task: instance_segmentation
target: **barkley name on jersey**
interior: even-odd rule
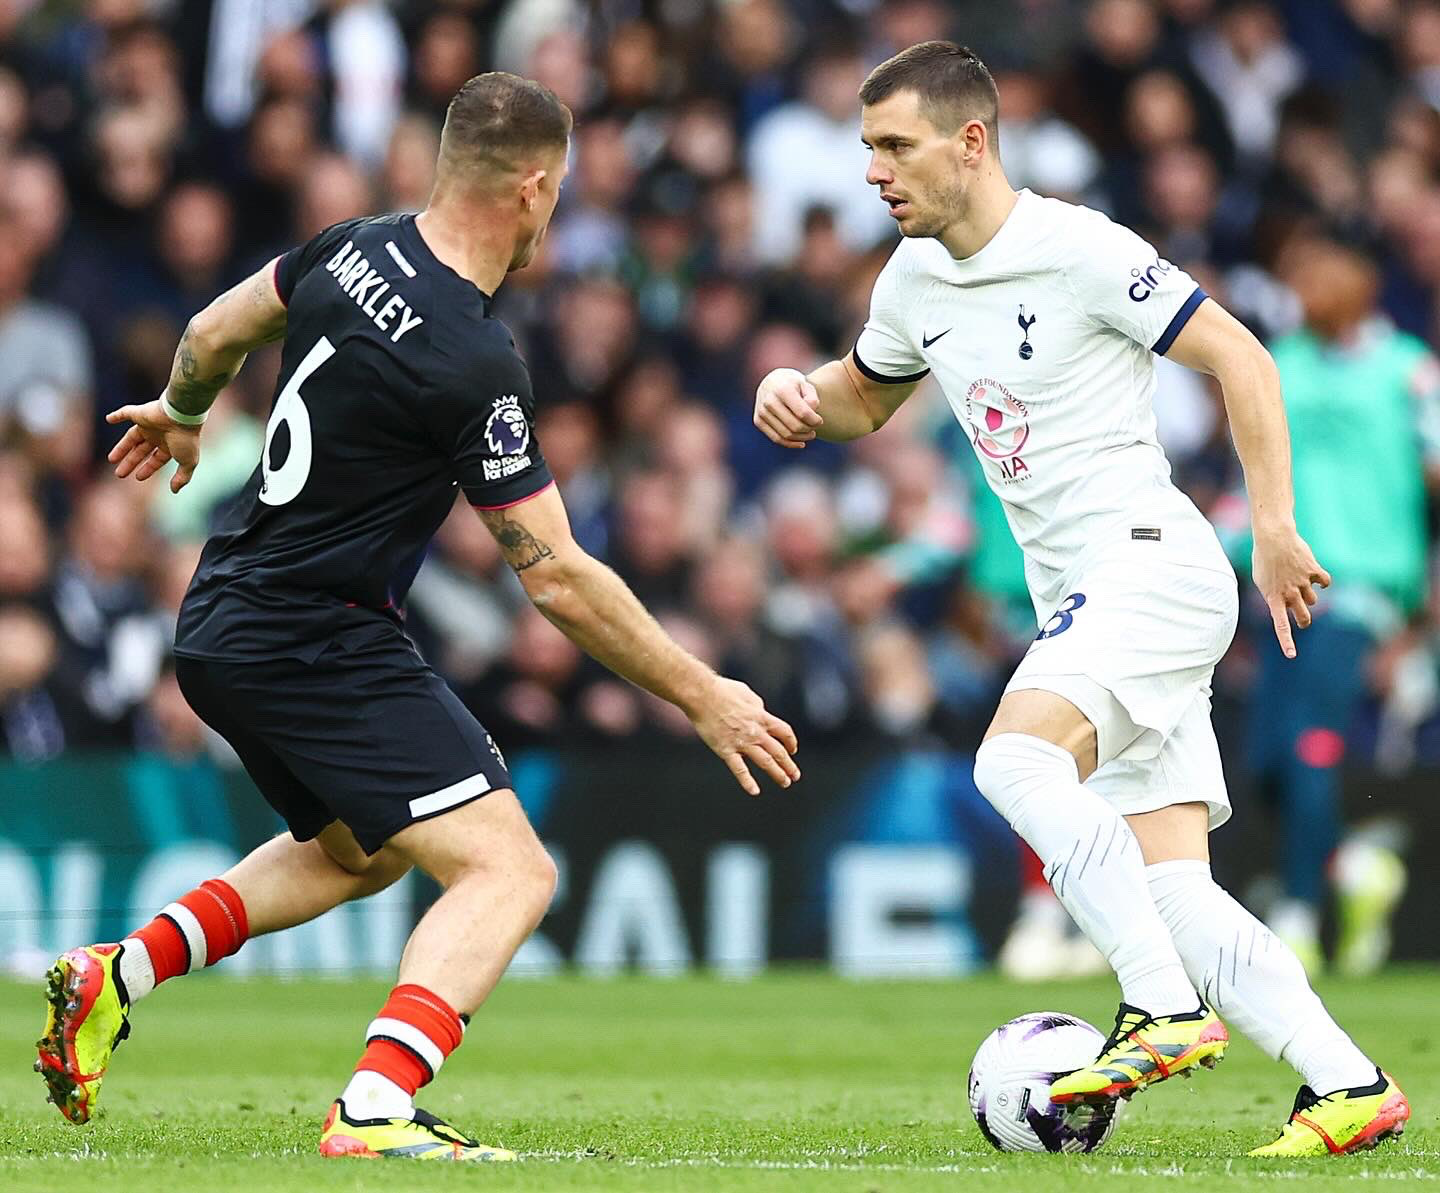
[[[433,256],[409,215],[387,215],[338,224],[278,259],[274,284],[289,313],[277,390],[259,466],[209,542],[180,611],[175,652],[194,657],[242,660],[287,657],[314,659],[341,633],[394,632],[406,594],[433,535],[454,504],[457,484],[476,507],[497,508],[526,499],[552,482],[534,434],[534,401],[528,372],[505,325],[489,316],[490,297]]]
[[[856,364],[868,377],[885,382],[917,381],[933,371],[956,418],[965,426],[988,482],[1003,503],[1010,526],[1027,558],[1027,576],[1038,608],[1055,604],[1065,574],[1108,529],[1139,518],[1147,527],[1204,518],[1170,480],[1170,469],[1157,438],[1152,403],[1155,381],[1154,354],[1163,354],[1207,295],[1186,272],[1162,258],[1143,239],[1097,211],[1022,191],[996,236],[971,257],[955,260],[937,239],[903,239],[874,285],[870,315],[853,352]]]

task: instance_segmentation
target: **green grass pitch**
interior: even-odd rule
[[[84,1129],[66,1124],[43,1100],[43,1087],[30,1068],[43,1010],[38,987],[0,982],[0,1190],[87,1188],[113,1193],[224,1190],[540,1190],[809,1191],[1005,1190],[1009,1193],[1073,1193],[1131,1187],[1174,1189],[1356,1189],[1371,1183],[1440,1188],[1440,1027],[1440,972],[1402,971],[1364,982],[1327,984],[1321,993],[1361,1042],[1396,1072],[1416,1109],[1404,1141],[1361,1156],[1298,1163],[1247,1161],[1243,1150],[1270,1137],[1288,1112],[1297,1080],[1242,1040],[1216,1072],[1165,1085],[1137,1098],[1104,1151],[1092,1157],[999,1155],[983,1141],[966,1108],[964,1082],[972,1050],[994,1025],[1025,1010],[1066,1009],[1107,1028],[1116,998],[1108,982],[1021,988],[990,976],[962,982],[855,983],[804,971],[733,984],[703,978],[504,982],[422,1105],[526,1157],[506,1168],[323,1160],[314,1154],[320,1120],[358,1053],[361,1032],[386,992],[382,982],[238,982],[207,976],[174,982],[137,1008],[134,1037],[118,1051],[96,1121]]]

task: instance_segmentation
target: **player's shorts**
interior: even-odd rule
[[[365,852],[373,854],[401,829],[512,785],[506,764],[491,737],[401,633],[392,630],[332,642],[312,664],[292,659],[245,662],[178,657],[175,675],[194,712],[232,745],[253,781],[299,841],[312,839],[334,820],[344,822]]]
[[[1105,545],[1067,577],[1066,594],[1007,684],[1006,691],[1037,688],[1059,694],[1081,710],[1096,730],[1098,767],[1086,784],[1127,815],[1187,802],[1206,802],[1212,829],[1228,819],[1231,811],[1210,716],[1210,685],[1214,667],[1231,644],[1239,612],[1236,578],[1207,527],[1201,532],[1176,532],[1168,543],[1125,537]]]

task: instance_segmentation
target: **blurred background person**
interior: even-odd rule
[[[1427,608],[1429,534],[1426,493],[1440,483],[1440,364],[1424,343],[1398,329],[1376,309],[1381,276],[1373,260],[1362,251],[1328,239],[1303,239],[1286,249],[1280,273],[1300,299],[1305,325],[1272,344],[1291,428],[1297,525],[1327,562],[1335,583],[1323,596],[1299,657],[1288,666],[1271,651],[1259,650],[1252,694],[1247,756],[1255,777],[1274,794],[1280,821],[1283,895],[1268,915],[1270,926],[1314,972],[1323,964],[1319,929],[1328,891],[1327,868],[1342,833],[1340,781],[1360,702],[1371,687],[1382,702],[1392,695],[1399,655],[1414,647],[1415,624]],[[1337,960],[1349,970],[1374,968],[1385,956],[1389,913],[1403,888],[1403,873],[1392,860],[1374,859],[1374,874],[1348,874],[1341,891],[1344,922]]]

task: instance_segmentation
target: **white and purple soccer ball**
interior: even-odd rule
[[[1036,1012],[1021,1016],[997,1028],[981,1045],[972,1062],[968,1083],[970,1107],[983,1136],[999,1151],[1092,1152],[1103,1146],[1113,1129],[1121,1103],[1058,1105],[1050,1102],[1047,1091],[1054,1080],[1089,1063],[1099,1054],[1106,1037],[1089,1023],[1061,1012]]]

